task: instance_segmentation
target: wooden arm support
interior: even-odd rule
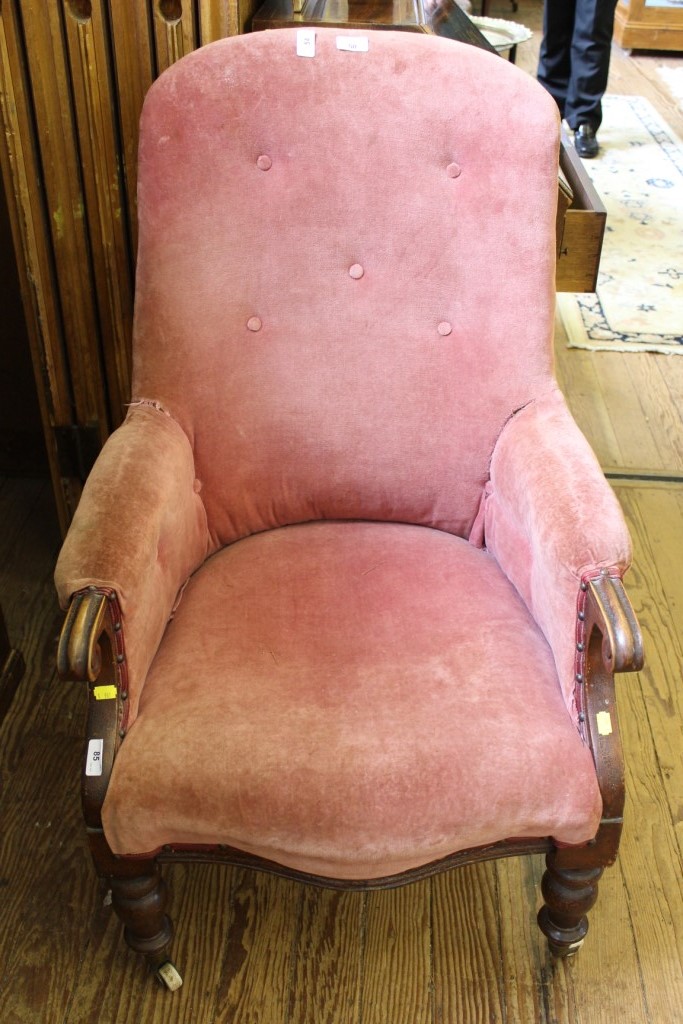
[[[605,668],[613,673],[633,671],[639,671],[643,666],[643,644],[640,629],[626,592],[620,579],[602,573],[598,578],[587,581],[589,598],[588,605],[587,626],[597,628],[602,636],[602,657]]]
[[[107,605],[107,595],[101,591],[83,591],[73,595],[60,636],[57,657],[58,673],[62,679],[93,682],[98,678],[101,668],[101,649],[99,641],[104,628],[104,622]]]
[[[624,769],[615,696],[614,672],[639,671],[643,663],[642,636],[634,613],[620,579],[603,572],[598,576],[584,580],[581,585],[577,621],[576,700],[581,731],[592,752],[603,803],[602,820],[595,839],[585,848],[584,855],[574,847],[567,852],[572,868],[578,868],[580,860],[585,860],[585,867],[607,866],[615,861],[623,821],[624,799]],[[564,850],[557,852],[557,863],[561,868]]]
[[[127,676],[121,612],[115,592],[102,588],[91,587],[73,595],[59,640],[57,659],[58,672],[61,678],[87,682],[89,691],[86,748],[82,776],[82,802],[86,824],[89,829],[101,829],[101,809],[108,785],[116,752],[124,735],[127,705]]]

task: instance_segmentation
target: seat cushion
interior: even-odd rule
[[[428,527],[360,522],[319,522],[271,530],[238,542],[212,557],[191,579],[150,670],[137,718],[120,748],[103,811],[104,831],[115,853],[136,854],[154,851],[164,844],[227,844],[296,869],[339,878],[371,878],[406,870],[459,850],[511,837],[552,836],[565,843],[584,842],[596,832],[602,807],[591,756],[578,734],[564,704],[550,650],[524,604],[490,555],[456,537]]]

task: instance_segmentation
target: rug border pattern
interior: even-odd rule
[[[569,347],[618,352],[645,351],[667,354],[683,354],[683,334],[660,334],[624,332],[613,329],[609,323],[597,293],[560,293],[557,297],[558,308],[566,329]],[[677,173],[683,177],[683,145],[676,135],[657,113],[648,100],[642,97],[613,94],[626,102],[645,129],[660,148],[663,155],[670,160]]]

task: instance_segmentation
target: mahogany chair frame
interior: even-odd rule
[[[111,889],[113,907],[124,925],[125,940],[134,951],[143,954],[162,982],[172,989],[182,982],[169,958],[173,929],[166,911],[166,891],[159,864],[174,861],[218,862],[253,868],[324,887],[360,890],[394,888],[464,864],[509,856],[546,853],[546,868],[541,885],[544,902],[537,919],[553,956],[566,957],[578,952],[588,930],[587,913],[597,899],[598,883],[604,869],[615,862],[622,828],[624,803],[624,771],[616,705],[614,673],[640,670],[643,662],[642,640],[638,625],[621,580],[604,572],[582,580],[577,595],[575,695],[580,728],[593,756],[603,804],[602,818],[595,837],[583,846],[559,847],[549,838],[511,840],[462,851],[404,873],[369,880],[349,881],[301,873],[222,845],[197,847],[165,846],[152,857],[138,858],[113,854],[103,833],[101,812],[117,750],[125,738],[127,714],[127,671],[123,621],[116,593],[93,586],[72,596],[57,650],[59,677],[86,682],[88,690],[86,758],[89,741],[103,739],[104,756],[100,775],[82,774],[82,802],[88,839],[96,871]]]

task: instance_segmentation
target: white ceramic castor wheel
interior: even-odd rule
[[[166,961],[156,970],[156,975],[159,980],[169,991],[173,992],[179,989],[183,985],[183,980],[175,966],[171,961]]]

